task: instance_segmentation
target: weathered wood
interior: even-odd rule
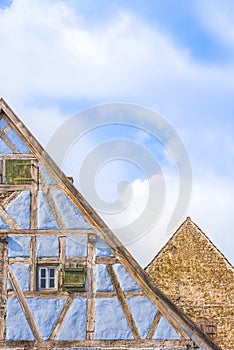
[[[69,263],[83,263],[87,262],[87,258],[85,257],[71,257],[67,256],[66,258],[66,262]]]
[[[18,197],[21,192],[19,191],[11,191],[13,192],[8,192],[9,195],[5,198],[3,199],[5,200],[2,200],[1,204],[4,209],[8,208],[6,207],[8,206]]]
[[[31,154],[25,154],[20,153],[16,154],[0,154],[0,159],[8,159],[21,160],[25,160],[27,159],[32,160],[36,160],[35,156]]]
[[[36,291],[37,287],[37,275],[36,258],[36,249],[37,241],[36,236],[32,237],[31,236],[30,249],[30,290],[32,291]]]
[[[14,229],[21,229],[20,225],[16,223],[16,222],[7,212],[0,204],[0,215],[9,226]]]
[[[7,134],[11,129],[11,128],[8,124],[4,129],[5,134]]]
[[[31,189],[31,185],[29,184],[15,185],[1,184],[0,186],[0,190],[1,192],[8,191],[18,191],[29,190]]]
[[[0,284],[0,341],[1,341],[5,340],[6,332],[6,313],[7,293],[7,257],[8,253],[7,244],[7,239],[6,235],[0,235],[0,277],[1,275]]]
[[[4,131],[5,130],[0,130],[0,138],[2,138],[8,146],[9,146],[13,153],[20,153],[16,146],[13,144]]]
[[[63,325],[67,314],[70,309],[71,306],[73,302],[73,298],[69,296],[60,316],[58,321],[48,341],[56,339]]]
[[[44,291],[39,290],[34,292],[26,292],[28,291],[23,292],[24,296],[27,298],[43,298],[47,299],[50,298],[57,298],[55,299],[65,298],[69,297],[71,295],[69,292],[63,291],[53,290],[47,289],[49,290],[42,290]],[[76,292],[71,294],[75,298],[82,298],[86,299],[87,297],[87,293],[85,292]],[[16,293],[13,291],[8,291],[7,296],[8,294],[8,298],[13,298],[17,297]]]
[[[31,230],[35,230],[37,229],[38,221],[38,161],[32,161],[31,166],[31,174],[32,178],[31,191],[31,205],[30,222],[30,226]],[[30,263],[30,289],[31,291],[35,291],[37,287],[37,276],[36,255],[36,236],[35,236],[31,238],[30,253],[31,262]]]
[[[0,234],[5,233],[10,237],[17,235],[18,236],[35,236],[33,235],[40,236],[85,236],[90,233],[95,233],[95,230],[33,230],[15,229],[0,229]]]
[[[40,172],[40,190],[44,190],[43,191],[47,199],[49,205],[54,215],[60,229],[64,229],[65,230],[67,228],[62,216],[59,211],[52,195],[51,196],[50,188],[49,184],[48,186],[43,176],[42,172]]]
[[[12,266],[8,266],[8,269],[10,281],[17,295],[17,297],[24,313],[27,320],[36,340],[40,342],[42,341],[42,337],[40,333],[36,323],[34,319],[30,309],[28,305],[24,295],[17,280],[11,267]]]
[[[5,163],[0,157],[0,184],[5,183]]]
[[[96,298],[112,298],[117,296],[116,292],[96,292]],[[125,298],[130,298],[145,297],[145,294],[142,292],[124,292]]]
[[[62,298],[67,297],[72,294],[70,293],[65,291],[59,290],[60,291],[55,290],[55,291],[48,290],[45,290],[41,291],[32,291],[34,292],[27,291],[23,292],[25,297],[30,298]],[[96,292],[96,298],[112,298],[117,296],[116,292]],[[124,293],[126,298],[134,298],[146,296],[143,293],[139,292],[126,292]],[[73,292],[72,295],[75,298],[82,298],[86,299],[87,297],[87,293],[85,292]],[[13,291],[8,291],[8,294],[7,294],[9,298],[15,298],[17,294]]]
[[[138,349],[136,348],[151,349],[159,348],[162,349],[173,349],[184,350],[188,349],[188,345],[192,348],[196,348],[195,344],[191,341],[169,340],[106,340],[88,340],[68,341],[50,340],[52,341],[40,342],[39,346],[33,342],[29,341],[8,341],[1,344],[1,349],[5,349],[3,345],[10,347],[14,350],[16,346],[25,346],[28,350],[30,346],[34,345],[33,350],[51,349],[56,348],[53,350],[69,350],[75,347],[85,349],[91,348],[106,349],[113,349],[117,350],[128,349]]]
[[[208,350],[220,350],[220,347],[211,340],[208,336],[204,334],[198,326],[169,300],[153,283],[144,271],[130,254],[104,222],[72,184],[61,171],[57,165],[45,151],[6,103],[3,99],[0,99],[0,107],[8,122],[18,129],[17,131],[25,142],[45,168],[45,169],[51,173],[54,178],[71,200],[77,207],[91,225],[96,228],[100,235],[111,248],[114,253],[123,265],[130,273],[139,285],[149,296],[151,300],[167,318],[170,323],[175,322],[180,329],[187,329],[188,333],[192,334],[194,341],[202,347],[206,348]]]
[[[160,312],[158,311],[154,319],[153,323],[149,332],[146,338],[147,339],[152,339],[154,335],[160,321],[162,316]]]
[[[60,289],[62,286],[63,280],[63,276],[62,271],[63,273],[63,267],[65,263],[66,259],[66,237],[62,236],[64,237],[59,237],[59,258],[58,275],[58,285]]]
[[[31,202],[30,229],[33,230],[37,229],[38,225],[38,162],[37,160],[33,160],[31,163],[31,175],[32,179],[31,190]]]
[[[87,258],[85,257],[79,257],[75,258],[63,257],[63,259],[61,262],[60,258],[52,258],[48,257],[48,258],[36,258],[37,264],[45,264],[49,265],[50,264],[54,265],[54,264],[58,265],[59,263],[64,264],[65,262],[76,263],[83,263],[87,261]],[[10,258],[13,259],[18,259],[16,258]]]
[[[119,284],[117,276],[114,270],[112,265],[107,265],[107,268],[113,285],[116,291],[117,296],[120,303],[122,307],[124,313],[132,332],[134,339],[141,339],[141,336],[134,319],[132,315],[131,311],[126,300],[124,293],[121,288]]]
[[[95,323],[95,310],[96,278],[96,266],[95,262],[96,256],[96,250],[95,246],[96,240],[96,235],[94,234],[89,234],[88,237],[87,261],[87,316],[86,339],[91,341],[94,337]]]
[[[10,264],[21,264],[19,263],[25,264],[29,264],[31,263],[31,259],[29,258],[16,257],[14,258],[8,258],[9,265]]]
[[[58,265],[59,263],[59,258],[36,258],[36,261],[37,265]]]
[[[119,263],[119,259],[118,258],[108,257],[96,257],[96,264],[110,264],[110,265],[114,264]]]

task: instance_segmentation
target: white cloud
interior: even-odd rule
[[[171,118],[181,118],[181,123],[193,148],[198,148],[201,160],[215,141],[225,139],[225,154],[223,148],[214,155],[221,159],[229,156],[232,163],[234,145],[233,138],[228,137],[223,128],[226,113],[221,110],[227,105],[232,106],[234,67],[233,63],[218,66],[198,63],[190,56],[189,49],[178,48],[170,37],[127,12],[117,13],[111,22],[105,22],[95,30],[84,26],[82,14],[77,15],[62,1],[15,0],[10,8],[0,11],[0,40],[1,44],[0,79],[1,95],[6,98],[41,142],[45,145],[49,137],[65,117],[57,107],[45,107],[46,103],[36,107],[30,107],[29,103],[38,98],[56,101],[61,98],[85,99],[89,101],[105,102],[112,100],[121,100],[147,105],[158,109]],[[196,178],[196,188],[191,210],[198,224],[209,223],[209,227],[221,232],[225,226],[225,239],[229,240],[232,226],[227,216],[231,209],[230,200],[233,189],[231,182],[224,183],[217,176],[214,181],[199,182]],[[233,27],[231,15],[233,11],[228,11],[216,1],[214,7],[209,1],[209,9],[203,1],[201,5],[204,26],[229,45],[234,41]],[[162,225],[157,227],[157,238],[154,232],[145,236],[144,244],[134,245],[140,260],[149,248],[153,257],[154,241],[159,242],[157,247],[165,241],[165,236],[160,234],[165,231],[165,218]],[[132,217],[141,207],[141,191],[145,184],[134,182],[136,201],[128,215]],[[219,120],[218,135],[212,124],[213,120]],[[171,207],[166,207],[165,215],[170,215]],[[213,135],[207,138],[207,126]],[[212,209],[207,215],[207,207]],[[220,205],[222,214],[218,215]],[[222,204],[218,198],[222,198]]]
[[[211,240],[222,253],[226,255],[230,262],[233,263],[233,242],[234,244],[233,213],[234,203],[233,192],[234,184],[232,179],[221,178],[211,175],[194,182],[192,198],[191,204],[178,223],[177,229],[180,223],[184,220],[186,216],[191,216],[191,218]],[[139,234],[139,239],[126,247],[128,248],[143,266],[146,266],[171,237],[172,233],[167,233],[167,228],[176,200],[176,190],[175,178],[169,177],[167,180],[167,195],[165,205],[160,218],[152,229],[141,238]],[[136,193],[139,201],[141,201],[141,193]],[[137,207],[132,211],[140,214]],[[134,202],[137,203],[137,198]],[[129,219],[133,217],[130,215]]]
[[[197,8],[200,20],[204,27],[214,36],[215,40],[219,41],[233,51],[234,37],[234,25],[233,20],[234,4],[232,0],[225,0],[221,2],[217,0],[209,0],[205,1],[197,1]]]
[[[113,22],[104,23],[102,27],[94,29],[82,27],[82,15],[78,16],[63,2],[52,2],[29,0],[15,0],[10,8],[0,12],[0,29],[1,51],[5,53],[1,58],[1,89],[8,96],[24,99],[34,95],[64,97],[66,96],[93,99],[139,98],[141,102],[157,94],[165,99],[165,90],[171,85],[168,92],[172,92],[176,83],[179,90],[173,92],[177,97],[181,89],[185,92],[188,85],[196,87],[202,83],[210,87],[219,84],[225,85],[229,77],[229,67],[227,71],[207,68],[192,62],[189,51],[177,48],[170,38],[128,13],[124,12],[116,14]]]

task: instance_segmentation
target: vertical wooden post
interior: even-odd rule
[[[58,275],[58,288],[61,289],[63,281],[62,270],[63,272],[63,267],[65,263],[66,259],[66,237],[62,236],[60,237],[59,238],[59,258]]]
[[[0,277],[1,275],[0,282],[0,341],[4,341],[5,340],[6,332],[6,313],[7,293],[7,268],[8,254],[7,241],[7,237],[5,234],[1,234],[0,237]]]
[[[31,204],[30,223],[30,227],[33,231],[33,229],[37,229],[38,215],[38,179],[39,181],[38,174],[38,161],[33,159],[32,164],[31,175],[32,175],[31,196]],[[30,290],[35,292],[36,288],[36,240],[36,236],[33,236],[31,239],[30,256],[31,260],[30,273]]]
[[[86,339],[89,340],[94,340],[95,320],[95,308],[96,286],[96,249],[95,245],[96,241],[96,235],[94,234],[88,234],[88,239],[87,262],[87,322]]]

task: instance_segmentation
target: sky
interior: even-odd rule
[[[99,208],[93,197],[89,198],[91,203],[115,232],[120,227],[124,227],[142,214],[152,191],[166,188],[162,201],[155,199],[155,224],[147,230],[138,232],[125,243],[136,259],[144,266],[153,258],[172,233],[166,231],[180,189],[179,185],[177,142],[181,141],[189,157],[192,171],[192,186],[188,205],[178,220],[178,226],[188,215],[201,228],[224,255],[233,263],[234,185],[234,24],[233,20],[234,4],[232,0],[166,0],[134,0],[124,1],[100,0],[96,1],[88,0],[0,0],[0,40],[1,44],[0,69],[0,93],[45,148],[49,145],[57,130],[64,130],[71,123],[71,117],[78,114],[83,128],[86,124],[86,114],[78,113],[89,108],[96,127],[72,143],[61,165],[66,173],[73,176],[77,187],[88,196],[89,181],[104,204],[119,203],[123,206],[116,215],[109,216]],[[98,117],[98,108],[92,106],[107,106],[114,103],[128,104],[130,112],[132,104],[144,109],[141,120],[144,124],[149,111],[153,111],[148,131],[152,128],[159,114],[176,133],[177,137],[166,144],[140,126],[137,117],[133,125],[128,125],[129,115],[124,116],[125,123],[116,124],[113,115],[104,125],[102,117]],[[149,159],[145,170],[140,159]],[[156,168],[149,168],[151,154]],[[85,170],[90,172],[82,186]],[[95,168],[91,159],[95,159]],[[77,127],[76,136],[80,135]]]

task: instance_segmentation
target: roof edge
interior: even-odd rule
[[[200,329],[196,324],[173,303],[152,281],[145,271],[121,243],[110,229],[85,199],[81,194],[67,178],[66,176],[27,128],[10,107],[3,98],[0,98],[0,108],[17,131],[25,142],[30,148],[38,159],[54,176],[62,188],[72,201],[80,210],[90,224],[96,228],[102,238],[109,244],[111,248],[125,268],[130,271],[142,289],[147,291],[150,299],[161,309],[168,321],[174,325],[177,324],[181,330],[187,329],[191,333],[190,338],[202,348],[213,350],[221,350],[221,348],[216,344],[204,333]]]

